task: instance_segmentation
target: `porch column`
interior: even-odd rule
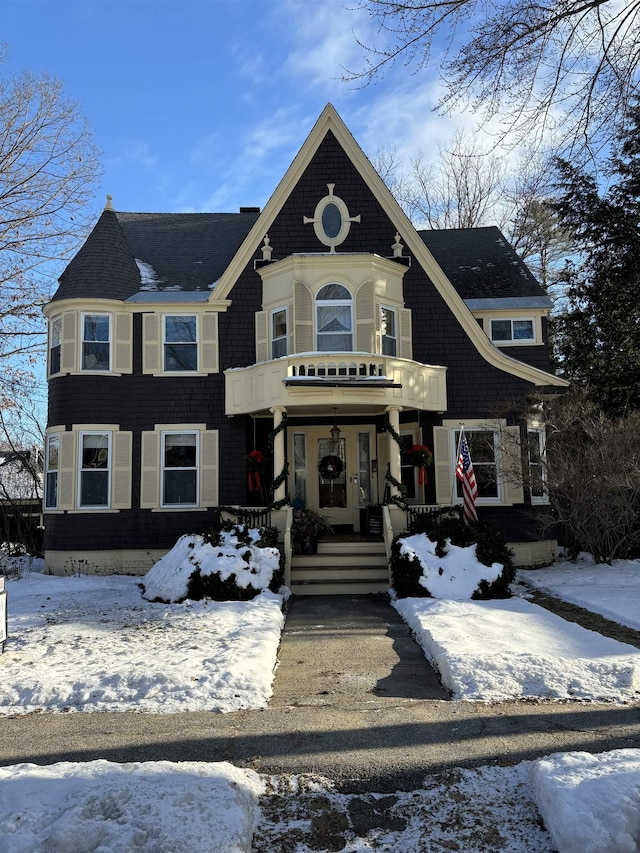
[[[285,461],[285,430],[281,429],[274,437],[273,462],[274,478],[279,476],[284,467]],[[283,414],[287,409],[278,406],[270,409],[273,415],[273,426],[275,431],[279,427],[283,419]],[[285,481],[278,486],[274,493],[274,501],[284,500],[286,496],[287,482]]]
[[[389,450],[390,472],[391,477],[395,480],[401,482],[401,457],[400,448],[398,444],[390,433],[389,440]],[[388,406],[387,410],[390,426],[395,433],[399,435],[400,425],[399,417],[400,407],[394,406]],[[392,482],[390,485],[392,495],[399,495],[399,490]]]

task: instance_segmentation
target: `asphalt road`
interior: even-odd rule
[[[490,764],[510,765],[556,751],[579,750],[595,752],[640,746],[640,704],[628,705],[534,701],[492,703],[451,702],[406,627],[384,597],[295,598],[289,613],[281,646],[272,699],[267,710],[217,714],[207,712],[176,714],[101,713],[35,714],[0,719],[0,765],[105,759],[118,762],[166,760],[226,761],[264,773],[311,773],[331,778],[345,792],[410,790],[419,787],[425,775],[456,767]]]

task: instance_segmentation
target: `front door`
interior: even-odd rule
[[[294,463],[290,466],[292,480],[290,493],[310,507],[327,516],[332,524],[353,526],[354,531],[360,531],[360,509],[375,502],[371,462],[375,447],[375,427],[366,425],[341,427],[341,435],[337,442],[333,441],[326,426],[295,429],[290,431],[289,459]]]

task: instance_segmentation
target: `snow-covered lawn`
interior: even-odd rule
[[[595,563],[589,554],[582,554],[575,564],[566,559],[551,567],[529,571],[518,571],[518,578],[537,589],[592,611],[611,620],[640,631],[640,560],[617,560],[610,566]]]
[[[424,598],[405,598],[394,602],[396,608],[410,627],[428,659],[436,664],[445,687],[450,689],[455,699],[490,701],[530,697],[628,702],[640,698],[640,650],[587,630],[521,598],[485,601],[458,601]]]
[[[22,579],[8,582],[9,637],[5,653],[0,656],[0,714],[24,713],[40,709],[51,711],[96,711],[133,710],[160,713],[205,710],[225,712],[265,707],[270,696],[283,619],[281,597],[266,591],[250,602],[187,601],[182,604],[151,603],[143,599],[139,586],[140,578],[120,576],[86,576],[58,577],[32,573]]]
[[[136,577],[49,577],[35,572],[9,583],[9,641],[0,661],[0,713],[14,714],[40,708],[50,711],[140,710],[156,712],[211,709],[221,711],[264,707],[271,693],[278,641],[282,625],[281,597],[265,592],[249,603],[185,602],[181,604],[158,604],[143,600]],[[175,763],[115,764],[101,761],[40,767],[22,764],[0,769],[0,849],[9,853],[117,851],[251,851],[251,838],[274,831],[256,805],[263,791],[280,787],[296,791],[297,780],[273,780],[223,764]],[[640,850],[640,750],[622,750],[607,754],[565,753],[511,767],[452,771],[453,782],[428,777],[422,790],[396,794],[393,807],[398,826],[376,830],[376,845],[353,837],[343,849],[349,853],[374,849],[404,853],[427,850],[505,850],[511,853],[629,853]],[[412,599],[397,603],[442,672],[445,681],[460,699],[531,695],[630,701],[637,686],[639,651],[581,630],[520,598],[491,602]],[[589,589],[607,589],[607,615],[627,623],[628,599],[640,600],[639,565],[619,563],[614,567],[586,565]],[[560,596],[574,583],[576,568],[566,563],[545,571],[528,573],[527,582],[546,585]],[[344,813],[348,806],[346,797],[314,783],[331,808]],[[482,847],[473,832],[483,829],[482,818],[494,837],[483,836]],[[548,831],[537,825],[538,808]],[[312,849],[301,844],[296,853]]]

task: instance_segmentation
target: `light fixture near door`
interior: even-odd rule
[[[337,407],[334,407],[334,424],[330,431],[331,439],[334,445],[337,445],[340,439],[341,430],[337,425]]]

